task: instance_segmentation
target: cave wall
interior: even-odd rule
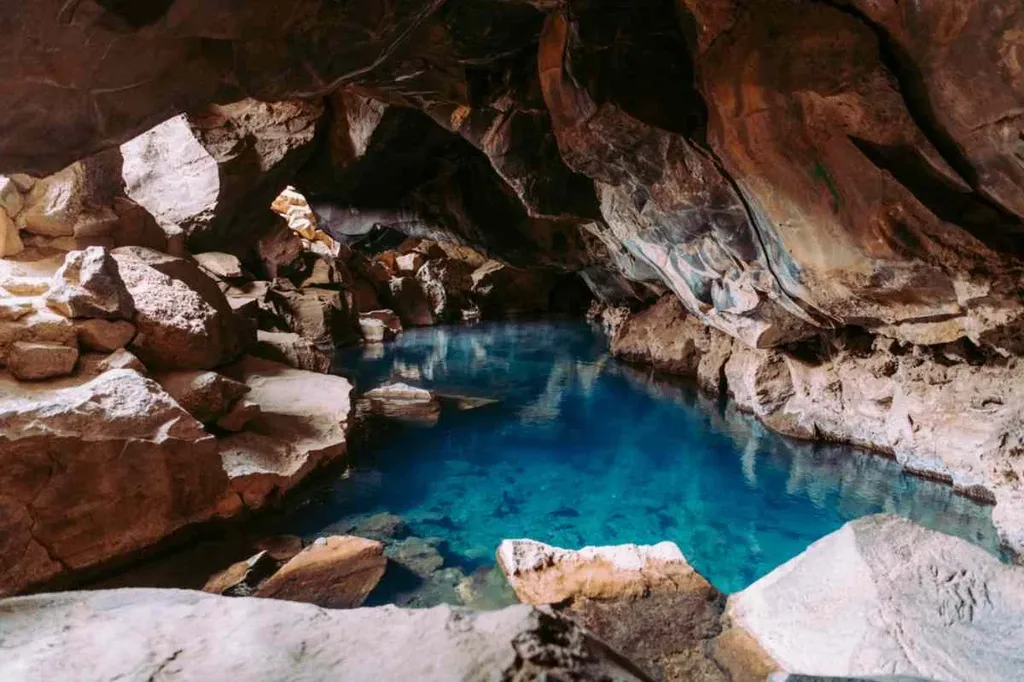
[[[402,0],[337,4],[299,0],[283,12],[271,2],[45,0],[4,10],[15,37],[0,46],[5,108],[0,114],[0,171],[43,173],[120,144],[182,111],[200,122],[219,106],[248,97],[269,101],[300,97],[325,107],[315,152],[296,177],[313,198],[371,220],[398,221],[410,233],[445,235],[512,263],[581,271],[599,294],[634,303],[671,290],[698,319],[755,347],[781,346],[850,326],[918,344],[948,343],[964,338],[1009,354],[1020,352],[1024,186],[1024,10],[1016,0],[904,3],[885,0],[591,0],[536,1]],[[288,180],[280,174],[260,196]],[[203,238],[207,249],[216,246],[217,234]]]

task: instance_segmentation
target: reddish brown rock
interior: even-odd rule
[[[417,279],[409,277],[397,277],[392,280],[390,285],[392,306],[401,319],[403,325],[409,327],[434,325],[435,319],[431,307],[421,284]]]
[[[353,536],[333,536],[319,539],[297,555],[260,586],[255,596],[311,603],[330,608],[354,608],[360,606],[383,576],[387,564],[382,543]]]

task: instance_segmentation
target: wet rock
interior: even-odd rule
[[[67,254],[63,265],[54,276],[53,284],[45,295],[47,305],[69,318],[106,318],[131,320],[135,311],[134,302],[122,279],[117,262],[105,248],[91,247],[83,251],[73,251]]]
[[[170,396],[199,422],[206,424],[215,422],[230,411],[235,404],[251,390],[247,385],[211,371],[193,371],[158,373],[153,377]]]
[[[60,678],[70,659],[76,661],[76,675],[83,680],[105,680],[134,675],[155,676],[172,666],[175,674],[187,679],[231,679],[243,682],[271,679],[431,679],[443,672],[443,679],[477,679],[482,675],[503,679],[574,678],[628,682],[647,679],[633,665],[566,618],[522,605],[491,613],[476,613],[443,606],[428,610],[404,610],[388,607],[352,611],[323,609],[310,605],[258,599],[235,599],[181,590],[113,590],[24,597],[7,603],[6,642],[8,653],[0,663],[0,677],[14,681]],[[281,655],[290,651],[303,651],[303,656]]]
[[[332,361],[331,356],[327,351],[321,349],[308,340],[289,332],[269,332],[261,330],[257,332],[257,345],[253,354],[261,358],[286,365],[297,369],[326,374],[330,369]]]
[[[317,467],[338,459],[346,453],[352,385],[344,378],[298,370],[248,355],[238,362],[221,370],[226,375],[245,384],[251,389],[245,398],[260,407],[260,414],[246,425],[243,431],[219,440],[218,447],[232,487],[250,508],[260,508],[275,496],[287,492]]]
[[[421,284],[417,279],[410,277],[396,277],[390,281],[391,300],[392,306],[400,318],[404,326],[408,327],[433,325],[435,321],[431,305]]]
[[[330,608],[354,608],[360,606],[384,574],[387,561],[383,554],[384,548],[381,543],[353,536],[333,536],[320,538],[289,561],[276,573],[264,582],[255,595],[261,597],[304,602]]]
[[[594,599],[613,599],[642,596],[652,591],[705,591],[708,582],[689,565],[676,545],[666,542],[651,546],[624,545],[611,547],[587,547],[577,551],[563,549],[526,539],[503,541],[497,551],[498,563],[521,602],[535,604],[553,604],[581,598]]]
[[[123,279],[135,303],[137,313],[134,319],[138,332],[130,348],[148,366],[155,369],[210,369],[233,359],[242,349],[246,341],[227,301],[216,285],[193,263],[139,247],[115,249],[114,256]]]
[[[212,594],[236,597],[247,597],[253,595],[261,582],[272,574],[278,567],[277,561],[266,551],[262,551],[247,559],[236,563],[211,577],[203,587],[202,591]]]
[[[444,560],[436,545],[429,540],[417,537],[410,537],[399,541],[389,543],[385,550],[385,554],[390,561],[417,576],[424,579],[428,578],[443,566]]]
[[[380,343],[394,340],[402,330],[401,322],[397,316],[390,311],[383,311],[379,310],[361,314],[359,321],[364,341],[368,343]]]
[[[289,330],[316,345],[335,346],[352,343],[359,338],[356,321],[348,308],[346,299],[341,291],[311,287],[294,290],[272,289],[271,297]]]
[[[430,391],[401,383],[394,383],[378,387],[366,393],[365,398],[369,400],[372,413],[386,418],[416,426],[429,427],[435,425],[439,419],[441,410],[439,402]]]
[[[8,594],[66,573],[130,554],[168,536],[185,525],[229,511],[224,498],[228,488],[213,438],[155,383],[130,370],[112,370],[80,385],[22,384],[0,375],[0,485],[2,489],[0,593]],[[49,453],[60,453],[61,466],[55,470]]]
[[[132,323],[122,320],[109,320],[96,318],[76,321],[74,325],[76,330],[79,345],[88,350],[109,353],[122,348],[129,344],[136,334],[136,328]]]
[[[409,527],[401,517],[387,512],[381,512],[358,520],[346,526],[346,533],[380,541],[386,543],[407,537],[410,533]]]
[[[983,550],[962,540],[928,530],[900,517],[879,515],[852,521],[729,600],[727,615],[734,627],[745,629],[781,668],[821,676],[875,675],[881,672],[965,682],[1011,679],[1021,667],[1021,633],[1018,627],[1024,587],[1024,569],[1003,564]]]

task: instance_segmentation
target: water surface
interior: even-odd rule
[[[898,513],[934,529],[961,536],[994,552],[998,544],[988,508],[954,494],[949,487],[902,473],[896,462],[852,448],[797,442],[770,432],[752,418],[685,385],[664,381],[610,358],[605,343],[584,324],[568,322],[518,322],[409,330],[393,345],[343,352],[338,363],[365,389],[393,379],[445,392],[496,398],[501,402],[471,411],[446,411],[435,429],[392,428],[375,452],[375,460],[360,466],[301,509],[289,523],[307,537],[328,531],[352,516],[388,510],[403,517],[417,536],[442,538],[448,562],[468,571],[493,563],[495,548],[503,538],[527,537],[568,548],[603,544],[676,542],[693,566],[724,592],[739,591],[849,520],[877,512]]]

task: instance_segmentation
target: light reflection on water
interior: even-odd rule
[[[451,561],[468,570],[492,563],[495,547],[505,537],[528,537],[564,547],[673,540],[700,572],[725,592],[738,591],[850,519],[878,512],[899,513],[932,528],[962,536],[996,553],[997,543],[988,508],[954,494],[949,487],[903,474],[895,462],[848,447],[817,445],[790,440],[768,431],[756,420],[689,387],[663,381],[611,359],[603,342],[583,324],[564,322],[519,322],[410,330],[390,346],[343,353],[338,361],[364,390],[393,379],[441,391],[497,398],[500,404],[471,411],[446,413],[434,430],[396,430],[377,451],[375,462],[338,481],[291,520],[292,529],[310,535],[330,530],[343,518],[384,510],[401,515],[418,536],[443,538]]]

